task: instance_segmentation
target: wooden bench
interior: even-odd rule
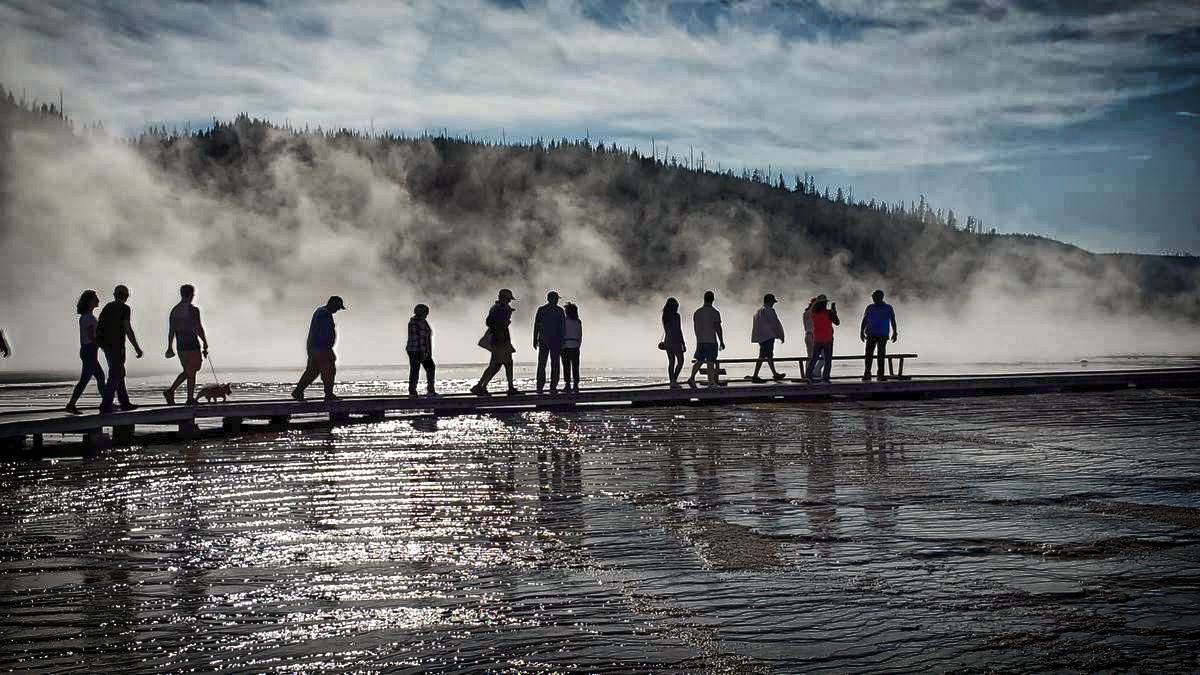
[[[904,365],[906,360],[918,358],[918,354],[912,353],[886,354],[888,374],[889,378],[907,380],[912,378],[904,374]],[[782,365],[795,363],[800,371],[799,378],[786,378],[791,381],[805,381],[807,377],[807,365],[809,360],[808,356],[777,356],[773,359],[778,369]],[[749,358],[729,359],[719,358],[715,360],[716,366],[716,377],[714,383],[720,385],[726,383],[720,381],[720,376],[728,374],[725,365],[752,365],[758,362],[758,358]],[[865,355],[842,355],[831,357],[835,361],[865,361]],[[709,365],[702,366],[698,374],[709,376]],[[752,377],[747,375],[744,379],[751,381]],[[768,377],[767,382],[773,381]]]

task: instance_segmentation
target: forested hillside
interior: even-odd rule
[[[589,140],[543,140],[500,145],[471,139],[425,135],[416,137],[283,127],[244,116],[197,131],[152,129],[134,139],[112,139],[98,127],[76,128],[52,105],[27,105],[0,91],[0,185],[6,204],[6,221],[22,217],[10,209],[20,201],[14,174],[32,152],[84,152],[87,146],[118,145],[145,159],[166,193],[203,194],[205,209],[182,208],[170,219],[210,231],[199,254],[215,266],[249,265],[285,280],[313,234],[313,221],[335,236],[367,248],[373,264],[434,298],[481,293],[514,274],[534,286],[565,274],[604,300],[639,301],[697,286],[713,286],[747,299],[770,287],[794,297],[816,291],[863,296],[871,286],[884,286],[899,298],[963,302],[981,286],[1016,295],[1052,290],[1081,293],[1102,307],[1145,306],[1157,312],[1200,317],[1200,263],[1192,256],[1098,255],[1042,237],[997,232],[974,218],[931,206],[920,196],[908,203],[883,203],[819,185],[814,177],[718,172],[692,158],[654,158]],[[148,217],[131,209],[128,228]],[[219,215],[213,204],[225,205],[235,216]]]

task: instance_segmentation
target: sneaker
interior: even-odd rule
[[[870,382],[873,378],[869,375],[865,375],[861,378],[863,382]]]
[[[162,393],[166,402],[167,406],[174,406],[175,404],[174,395],[172,391],[167,390],[163,390]]]
[[[491,396],[486,388],[478,384],[471,387],[470,392],[471,393],[477,396]]]
[[[418,394],[416,390],[411,390],[407,393],[409,397],[414,398],[418,397]]]
[[[65,411],[69,413],[75,415],[79,415],[83,413],[79,408],[72,404],[65,407]]]
[[[694,388],[696,387],[696,383],[695,379],[690,379],[686,381],[687,386]]]
[[[291,398],[292,398],[298,402],[304,402],[305,400],[304,392],[298,389],[294,389],[291,394]]]
[[[440,396],[437,391],[431,389],[431,390],[427,391],[426,396],[431,398],[435,398]]]
[[[342,398],[332,393],[327,393],[324,397],[324,401],[338,401],[342,400]]]
[[[762,384],[767,382],[768,381],[758,376],[754,376],[751,378],[751,382],[757,384]]]
[[[195,406],[199,405],[199,403],[198,399],[192,398],[186,400],[184,405],[187,406]]]
[[[889,380],[889,377],[884,375],[880,375],[878,378],[879,383],[880,382],[885,382]]]
[[[131,403],[127,403],[129,404],[124,404],[120,406],[121,411],[130,411],[138,409],[141,406]]]
[[[520,390],[514,387],[509,387],[506,392],[506,395],[512,396],[513,395],[517,395],[522,393]]]
[[[560,391],[556,388],[551,388],[550,390],[550,394],[553,395],[557,395]],[[568,387],[564,387],[563,390],[564,393],[568,393],[571,389]]]
[[[111,414],[114,412],[114,408],[110,406],[107,407],[101,406],[98,411],[101,414]]]
[[[822,385],[823,384],[831,384],[831,380],[829,378],[825,378],[821,380]]]
[[[772,379],[776,381],[781,381],[785,379],[786,379],[786,373],[776,373],[773,377]]]

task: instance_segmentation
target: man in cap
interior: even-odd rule
[[[547,303],[537,309],[533,330],[533,345],[538,351],[537,373],[536,378],[538,394],[543,393],[546,381],[546,371],[547,359],[550,363],[550,392],[557,393],[560,371],[560,356],[564,334],[565,312],[559,305],[559,294],[555,291],[550,291],[547,295]]]
[[[134,346],[136,358],[142,358],[143,352],[138,343],[131,325],[131,310],[127,303],[130,293],[125,285],[117,285],[114,290],[114,300],[105,305],[98,318],[97,331],[97,340],[106,357],[109,368],[109,373],[100,407],[100,413],[109,413],[113,411],[114,396],[118,399],[122,410],[131,410],[138,407],[130,402],[125,383],[126,339]]]
[[[886,348],[890,329],[892,343],[898,339],[898,330],[894,310],[890,304],[884,302],[884,291],[877,290],[872,293],[873,303],[866,307],[860,329],[860,338],[866,343],[865,354],[865,370],[862,381],[871,381],[871,361],[877,350],[877,369],[879,382],[888,380],[883,368],[886,355]]]
[[[519,393],[513,382],[513,361],[512,356],[515,351],[512,342],[509,327],[513,310],[511,303],[516,299],[510,289],[500,289],[497,300],[490,310],[486,319],[487,331],[479,343],[490,351],[491,357],[488,365],[477,384],[470,389],[471,393],[481,396],[488,395],[487,387],[490,381],[503,366],[508,383],[508,395]]]
[[[336,368],[336,356],[333,349],[337,338],[334,314],[339,311],[347,309],[342,298],[336,295],[330,297],[326,304],[315,309],[311,321],[307,341],[308,360],[306,369],[292,393],[292,398],[298,401],[305,400],[304,393],[308,386],[312,384],[319,374],[323,383],[325,400],[338,400],[333,391]]]
[[[755,314],[753,319],[751,341],[759,345],[759,354],[751,380],[756,383],[763,383],[767,381],[759,377],[760,370],[765,360],[770,370],[774,380],[783,380],[787,375],[776,371],[773,358],[773,346],[776,339],[784,343],[784,330],[774,308],[777,300],[773,294],[769,293],[764,296],[763,306]]]

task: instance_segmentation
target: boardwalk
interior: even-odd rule
[[[1060,373],[934,377],[885,382],[839,382],[828,385],[787,384],[743,385],[673,389],[662,386],[653,387],[586,389],[576,394],[495,396],[483,398],[462,394],[434,398],[386,397],[362,397],[331,401],[254,400],[192,406],[150,407],[107,415],[34,415],[0,423],[0,447],[7,455],[30,447],[40,450],[48,435],[69,441],[82,441],[85,448],[107,443],[104,432],[108,431],[115,446],[133,444],[138,427],[159,430],[153,438],[186,439],[200,433],[200,423],[219,424],[221,432],[234,433],[242,432],[244,423],[259,421],[277,428],[295,421],[319,419],[334,424],[384,420],[388,413],[444,415],[511,412],[534,409],[567,410],[579,407],[724,405],[762,402],[883,399],[902,399],[1116,389],[1132,387],[1200,387],[1200,367]]]

